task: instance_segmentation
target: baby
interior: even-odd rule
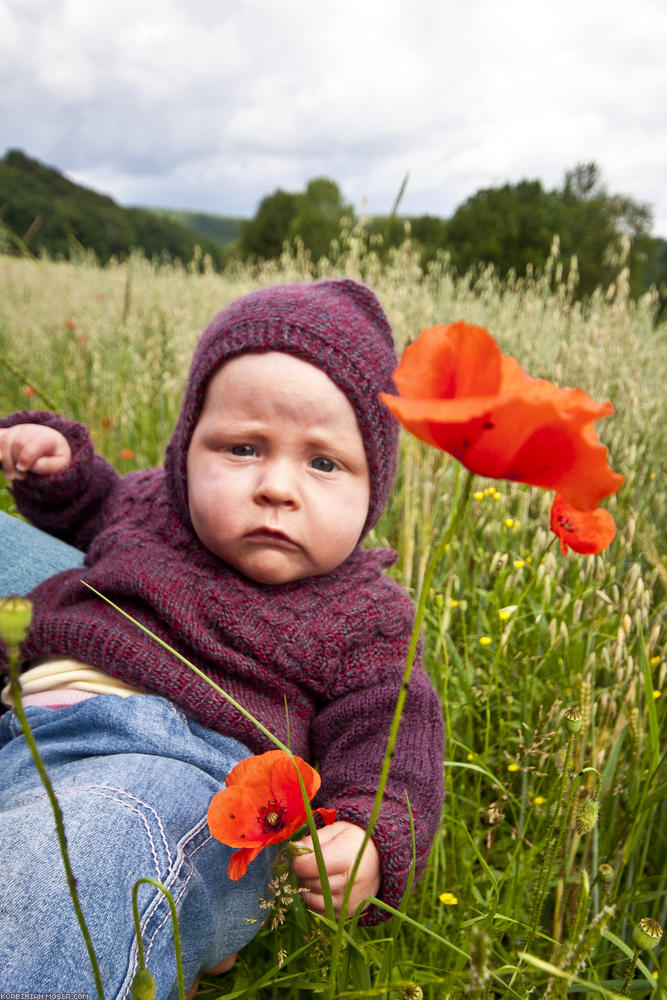
[[[199,340],[164,467],[119,476],[94,450],[85,427],[52,413],[27,411],[0,419],[0,457],[21,514],[48,535],[4,515],[0,521],[0,593],[15,592],[30,551],[30,572],[45,577],[55,564],[73,567],[42,580],[30,592],[35,617],[22,649],[24,705],[63,809],[73,865],[108,996],[126,996],[138,963],[130,900],[132,882],[145,875],[167,884],[178,904],[186,983],[192,984],[201,968],[226,968],[260,926],[273,855],[264,850],[238,883],[226,878],[230,849],[210,837],[205,820],[208,803],[239,759],[274,748],[258,729],[179,660],[81,584],[85,580],[205,672],[295,752],[319,767],[323,783],[316,804],[337,809],[337,820],[319,835],[337,913],[371,812],[414,619],[413,606],[399,586],[382,574],[395,554],[359,546],[385,507],[396,465],[397,426],[378,395],[393,390],[394,348],[387,319],[371,290],[348,279],[262,289],[237,301],[217,315]],[[13,712],[0,719],[0,758],[4,780],[0,800],[0,849],[9,861],[0,880],[0,903],[9,931],[0,938],[0,990],[93,992],[92,978],[61,873],[49,810]],[[442,718],[438,699],[420,665],[413,672],[380,816],[363,856],[349,903],[354,909],[370,895],[399,906],[412,860],[408,798],[414,819],[418,874],[423,870],[438,823],[442,796]],[[145,959],[156,977],[158,998],[175,994],[175,965],[167,905],[160,893],[145,886],[140,895]],[[314,855],[306,853],[293,860],[306,904],[323,913],[324,904]],[[387,913],[370,904],[361,921],[376,924]]]

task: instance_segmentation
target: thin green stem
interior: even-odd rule
[[[64,867],[68,888],[87,951],[95,982],[97,993],[100,1000],[104,1000],[104,995],[99,968],[91,938],[83,913],[78,894],[76,882],[70,863],[62,814],[58,800],[38,750],[34,737],[23,708],[18,666],[18,648],[10,647],[8,651],[10,667],[10,680],[14,709],[41,780],[50,802],[54,818],[57,838]]]
[[[57,410],[57,406],[37,385],[33,384],[32,380],[22,371],[0,354],[0,365],[2,365],[24,385],[30,385],[34,391],[36,396],[40,398],[46,404],[47,408],[53,411]]]
[[[185,1000],[185,991],[182,964],[182,953],[177,912],[173,898],[169,890],[160,882],[149,877],[143,877],[135,881],[132,892],[132,902],[140,970],[145,968],[145,962],[137,897],[139,885],[150,884],[160,891],[166,898],[170,909],[174,936],[174,948],[176,961],[177,983],[180,1000]]]
[[[471,490],[474,475],[468,471],[460,496],[458,504],[448,527],[440,541],[430,556],[424,574],[418,599],[415,619],[407,655],[405,668],[398,697],[396,703],[375,799],[371,813],[358,854],[351,870],[342,905],[338,926],[338,933],[332,949],[331,969],[333,981],[344,936],[344,922],[346,918],[350,895],[363,853],[370,839],[379,815],[393,757],[393,753],[415,659],[426,609],[426,605],[435,570],[458,528],[466,509]]]
[[[531,919],[531,925],[527,941],[523,951],[524,955],[529,950],[538,928],[547,888],[553,866],[554,860],[564,835],[564,822],[556,829],[561,817],[569,764],[575,742],[575,734],[570,734],[568,741],[562,773],[559,783],[557,798],[547,838],[547,849],[538,878],[538,887]],[[567,814],[566,810],[562,820]]]
[[[623,986],[620,992],[620,996],[627,996],[630,983],[634,976],[640,952],[640,949],[636,948],[635,947],[632,958],[629,964],[627,972]]]

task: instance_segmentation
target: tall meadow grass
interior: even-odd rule
[[[611,399],[618,412],[598,429],[626,483],[607,504],[619,527],[611,548],[597,557],[562,556],[548,529],[550,495],[515,484],[477,479],[463,528],[452,542],[433,579],[425,627],[425,664],[442,699],[446,727],[445,808],[427,873],[392,921],[368,932],[353,927],[337,970],[328,969],[331,932],[297,902],[263,929],[228,975],[203,981],[204,997],[301,997],[316,992],[341,997],[563,997],[570,994],[667,996],[667,950],[641,951],[630,984],[623,986],[634,955],[633,929],[644,916],[667,923],[667,821],[665,608],[667,500],[665,485],[665,327],[654,325],[655,300],[630,301],[625,273],[583,305],[573,299],[577,263],[560,261],[556,246],[544,274],[501,282],[489,268],[457,279],[444,256],[423,274],[409,239],[383,263],[360,228],[343,234],[328,260],[314,266],[299,248],[271,264],[217,274],[201,259],[186,267],[149,262],[139,255],[102,269],[89,257],[68,263],[0,256],[0,411],[52,407],[89,425],[99,450],[122,472],[161,462],[176,417],[190,357],[199,333],[218,310],[243,293],[274,282],[345,275],[367,281],[378,294],[393,325],[399,350],[424,327],[461,319],[487,327],[531,375],[583,388],[598,400]],[[430,550],[444,529],[462,482],[457,463],[405,436],[395,492],[369,543],[391,545],[399,554],[392,573],[414,595],[419,589]],[[12,511],[11,494],[0,491],[0,506]]]

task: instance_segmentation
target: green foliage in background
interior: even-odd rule
[[[52,257],[67,259],[92,251],[100,263],[106,263],[113,257],[125,257],[134,249],[142,249],[146,255],[191,261],[197,245],[219,266],[224,256],[217,244],[200,236],[196,238],[183,226],[146,210],[119,207],[112,199],[73,183],[53,168],[45,166],[17,150],[10,150],[0,162],[0,235],[4,231],[5,251],[37,255],[45,253]]]
[[[503,277],[512,272],[523,276],[530,268],[542,268],[548,257],[554,237],[559,237],[561,254],[566,261],[576,255],[579,275],[577,293],[580,297],[590,295],[598,287],[606,287],[612,283],[619,269],[619,252],[623,236],[631,240],[626,262],[631,294],[635,296],[646,290],[644,278],[647,262],[658,250],[650,236],[651,216],[649,208],[621,195],[610,196],[604,189],[599,169],[594,163],[587,163],[567,172],[561,189],[546,192],[539,181],[528,181],[480,191],[459,207],[448,223],[447,234],[453,262],[461,273],[482,261],[493,263]]]
[[[125,258],[132,249],[141,249],[148,258],[189,260],[207,257],[216,271],[245,262],[277,260],[286,248],[292,253],[302,246],[313,262],[339,254],[338,238],[341,227],[362,224],[374,250],[385,264],[408,236],[419,255],[422,269],[444,257],[460,276],[492,266],[502,278],[527,277],[544,271],[557,239],[560,256],[567,267],[575,258],[577,281],[571,293],[580,300],[612,285],[622,266],[625,270],[631,296],[636,298],[654,285],[658,290],[661,315],[667,303],[667,241],[650,236],[652,222],[650,208],[626,196],[606,192],[598,165],[584,162],[566,173],[561,188],[546,191],[539,180],[526,180],[476,192],[456,209],[450,220],[430,215],[398,216],[398,208],[408,180],[406,175],[390,215],[357,219],[335,181],[325,177],[312,178],[301,193],[279,189],[263,197],[252,220],[182,210],[121,208],[108,198],[74,184],[57,172],[13,149],[0,163],[0,245],[8,252],[71,258],[93,251],[98,261],[105,264],[113,257]]]
[[[228,246],[239,238],[244,219],[237,217],[221,216],[208,213],[184,210],[147,207],[145,211],[183,226],[196,238],[211,241],[223,248]]]
[[[315,178],[308,183],[304,193],[289,193],[280,189],[262,199],[255,217],[243,224],[238,246],[241,259],[266,260],[280,256],[284,246],[299,240],[315,261],[327,256],[333,241],[338,237],[343,219],[354,217],[351,206],[344,204],[338,184],[327,178]]]

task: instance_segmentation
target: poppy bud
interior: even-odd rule
[[[598,821],[599,807],[598,801],[592,799],[585,802],[577,812],[575,819],[575,827],[577,834],[582,835],[590,833],[593,829]]]
[[[10,595],[0,599],[0,637],[5,643],[8,648],[17,648],[22,643],[26,636],[32,619],[32,602],[23,596]]]
[[[609,883],[613,880],[615,873],[613,867],[609,864],[601,863],[598,868],[598,872],[601,879],[605,883]]]
[[[144,967],[139,969],[135,975],[132,983],[131,990],[132,1000],[154,1000],[156,993],[156,983],[153,975],[148,968]]]
[[[633,941],[637,949],[651,950],[656,947],[663,935],[663,931],[659,923],[651,917],[643,917],[633,930]]]
[[[568,732],[573,735],[577,733],[581,729],[583,722],[583,717],[581,712],[576,708],[569,708],[564,714],[563,719]]]

